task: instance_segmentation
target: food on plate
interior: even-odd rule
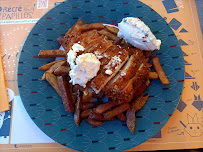
[[[127,118],[126,119],[127,125],[129,129],[129,131],[132,133],[130,134],[134,134],[135,126],[136,117],[135,116],[135,111],[133,107],[131,107],[127,110],[126,115]]]
[[[145,23],[138,18],[132,17],[125,17],[127,18],[123,18],[122,20],[118,25],[119,32],[118,33],[118,37],[125,39],[125,41],[130,43],[131,44],[135,47],[142,50],[148,50],[152,51],[157,49],[160,50],[161,40],[157,40],[155,36],[153,34],[148,26],[144,24]]]
[[[149,72],[149,79],[153,80],[157,80],[158,78],[158,74],[155,72]]]
[[[81,118],[86,119],[84,118],[88,118],[88,117],[92,111],[92,109],[87,109],[81,112]]]
[[[89,31],[94,29],[99,30],[103,29],[104,27],[105,26],[101,23],[93,23],[89,24],[85,24],[81,26],[81,30],[84,31]]]
[[[123,112],[117,115],[117,117],[118,117],[120,121],[126,121],[127,119],[124,113]]]
[[[119,31],[119,29],[115,27],[107,25],[106,24],[105,29],[106,29],[110,32],[117,35],[117,34]]]
[[[104,124],[104,121],[94,120],[89,118],[85,120],[91,125],[96,126],[98,126]]]
[[[61,62],[57,62],[50,67],[46,72],[47,73],[54,73],[55,70],[61,66],[68,64],[66,62],[66,61],[61,60]],[[44,73],[42,77],[42,80],[46,80],[45,73]]]
[[[82,104],[82,110],[91,109],[96,107],[100,104],[99,100],[98,102],[87,102]]]
[[[110,110],[105,113],[104,112],[104,117],[107,118],[114,118],[112,117],[116,116],[121,113],[129,109],[130,107],[129,103],[124,103]]]
[[[65,111],[70,113],[74,113],[74,120],[78,128],[82,119],[84,119],[90,124],[96,126],[101,125],[106,121],[111,121],[116,119],[116,117],[122,121],[126,121],[130,131],[133,135],[135,128],[135,113],[139,111],[145,104],[149,98],[149,94],[145,95],[143,94],[150,84],[150,80],[155,80],[159,78],[163,84],[169,84],[157,57],[153,57],[153,65],[155,68],[156,72],[151,72],[152,65],[149,61],[152,55],[151,51],[160,48],[161,41],[156,39],[147,26],[143,22],[136,18],[124,18],[118,28],[100,23],[83,24],[82,20],[79,19],[75,25],[67,31],[64,37],[57,39],[63,48],[64,49],[52,50],[41,50],[38,57],[65,57],[64,59],[58,60],[39,67],[40,70],[46,70],[41,80],[47,80],[56,91],[60,95],[62,99]],[[104,99],[108,99],[108,101],[104,101]]]
[[[99,105],[95,108],[95,112],[101,114],[116,106],[119,104],[116,102],[107,102]]]
[[[159,77],[159,78],[161,81],[163,85],[169,85],[169,81],[166,75],[165,76],[165,72],[163,70],[159,61],[159,58],[156,56],[154,56],[152,60],[154,68],[155,68],[155,70],[157,73]]]
[[[146,82],[142,83],[139,87],[139,90],[138,88],[134,94],[135,98],[136,97],[143,93],[145,89],[146,90],[150,85],[150,81],[149,78]]]
[[[99,30],[99,34],[103,35],[108,37],[109,39],[114,41],[119,40],[119,37],[112,33],[104,29],[100,31]]]
[[[75,26],[79,26],[83,25],[83,23],[81,19],[79,19],[74,26],[73,26],[67,31],[65,35],[67,35],[71,33],[72,33],[72,32],[75,27]]]
[[[103,121],[104,119],[104,118],[103,114],[98,114],[94,112],[91,112],[88,118],[94,120]]]
[[[131,106],[135,111],[136,113],[138,111],[144,106],[148,99],[149,98],[149,94],[145,95],[145,97],[142,93],[140,96],[132,101]]]
[[[75,105],[74,120],[77,126],[79,127],[81,119],[81,114],[79,113],[81,113],[82,99],[82,94],[78,89],[77,94],[77,100]]]
[[[59,88],[59,86],[57,82],[57,77],[53,74],[48,72],[44,72],[46,73],[44,74],[46,79],[49,83],[56,91],[59,95],[60,96],[62,96],[62,94]]]
[[[141,95],[137,98],[133,100],[130,107],[127,111],[126,113],[127,121],[127,125],[129,129],[129,131],[133,134],[134,134],[135,126],[135,120],[136,122],[135,113],[137,112],[144,106],[148,99],[149,95],[149,94],[145,96],[143,96],[143,94]]]
[[[148,58],[149,57],[151,57],[152,53],[151,51],[143,51],[144,56]]]
[[[58,84],[60,91],[64,107],[65,111],[69,112],[70,113],[74,112],[74,106],[70,91],[68,82],[66,76],[58,76],[57,79]],[[77,99],[78,101],[78,98]]]
[[[54,72],[55,75],[68,75],[70,70],[70,67],[68,66],[61,66],[57,68]]]
[[[100,65],[101,64],[99,60],[97,58],[93,53],[88,53],[82,54],[77,57],[77,53],[80,51],[84,51],[84,48],[80,46],[80,44],[76,43],[72,46],[72,48],[67,54],[67,61],[70,65],[71,71],[70,69],[69,75],[71,79],[70,81],[73,85],[78,84],[81,86],[86,87],[86,83],[92,79],[92,78],[96,76],[98,71],[99,71]],[[78,44],[77,47],[73,47],[77,44]],[[82,49],[83,49],[83,50],[79,50]]]
[[[40,57],[44,57],[42,58],[49,57],[66,57],[66,53],[62,50],[41,50],[38,55]]]
[[[64,59],[60,59],[62,60],[57,60],[44,65],[38,68],[40,70],[46,70],[50,69],[50,67],[56,63],[61,62],[66,60]]]
[[[101,63],[100,69],[100,73],[91,81],[91,86],[93,90],[94,90],[97,95],[104,87],[119,71],[124,64],[125,64],[129,57],[126,50],[119,47],[115,45],[114,45],[107,49],[106,51],[103,55],[103,56],[100,61]]]

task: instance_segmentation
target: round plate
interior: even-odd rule
[[[18,71],[18,85],[21,97],[25,107],[32,120],[37,124],[39,128],[55,141],[63,145],[76,150],[91,151],[122,151],[136,146],[150,138],[158,132],[166,123],[175,110],[181,95],[184,79],[184,62],[182,52],[177,39],[170,27],[161,16],[148,6],[137,0],[103,0],[99,1],[95,0],[68,0],[50,10],[48,13],[43,16],[33,28],[26,40],[20,55]],[[117,25],[122,19],[128,16],[133,16],[138,17],[148,25],[156,37],[162,41],[161,50],[153,52],[153,55],[157,55],[160,59],[163,68],[170,81],[170,85],[164,87],[159,80],[152,81],[150,86],[146,92],[149,92],[150,96],[146,105],[136,115],[136,127],[134,135],[130,133],[125,122],[121,122],[118,120],[105,122],[103,126],[93,127],[83,120],[79,128],[74,124],[73,114],[65,112],[61,99],[50,85],[45,81],[41,81],[41,77],[45,71],[38,70],[38,67],[55,60],[51,58],[37,58],[39,51],[45,49],[56,49],[60,46],[56,39],[59,37],[63,37],[68,29],[80,18],[86,23],[99,22],[109,23]]]

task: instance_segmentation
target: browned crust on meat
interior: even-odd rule
[[[142,62],[142,60],[135,54],[133,54],[128,61],[123,67],[119,73],[114,77],[115,79],[110,80],[114,82],[110,82],[110,84],[108,84],[105,88],[105,93],[107,97],[112,97],[116,95],[116,94],[124,89],[128,82],[136,73]],[[125,73],[125,75],[121,75],[124,73]]]
[[[149,66],[148,68],[144,63],[141,69],[137,71],[136,75],[129,81],[127,86],[120,92],[117,95],[118,102],[122,103],[123,102],[130,102],[134,97],[134,92],[136,92],[142,84],[146,82],[148,79],[148,77],[150,70]]]
[[[128,54],[126,50],[124,49],[122,49],[117,46],[114,45],[108,49],[105,53],[104,57],[100,60],[101,64],[99,74],[92,80],[91,85],[93,90],[97,93],[99,93],[103,88],[111,79],[111,78],[115,76],[116,74],[128,59]],[[105,74],[105,71],[108,69],[104,66],[107,66],[111,61],[114,56],[118,56],[120,58],[121,62],[117,64],[116,62],[115,65],[110,66],[110,71],[111,69],[112,73],[111,75]],[[120,53],[121,52],[123,53]]]

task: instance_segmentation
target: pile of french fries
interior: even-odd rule
[[[150,85],[150,81],[147,81],[147,83],[141,86],[137,93],[138,97],[137,95],[130,103],[120,103],[111,101],[111,99],[107,102],[101,102],[99,95],[96,103],[92,101],[93,97],[92,94],[88,94],[85,89],[77,85],[73,86],[69,81],[70,79],[69,75],[70,67],[67,62],[67,51],[57,50],[41,50],[38,56],[43,58],[52,57],[64,57],[64,59],[58,60],[44,65],[39,68],[41,70],[46,70],[42,77],[42,80],[47,80],[50,84],[56,91],[62,99],[65,111],[70,113],[74,113],[74,120],[77,126],[79,127],[81,120],[81,118],[86,120],[90,124],[95,126],[102,125],[104,121],[108,121],[115,120],[116,116],[121,121],[126,121],[130,132],[134,135],[135,125],[135,113],[139,111],[145,104],[149,98],[149,94],[145,95],[143,93],[146,88]],[[97,30],[100,35],[104,35],[107,39],[113,43],[122,47],[126,47],[129,54],[130,55],[134,54],[137,51],[141,51],[141,50],[134,48],[130,45],[126,43],[123,39],[119,39],[117,35],[118,31],[118,28],[106,25],[105,26],[101,23],[83,24],[80,19],[71,29],[69,29],[66,35],[76,32],[81,31],[91,35],[92,30]],[[159,78],[163,85],[168,85],[169,82],[160,64],[157,55],[152,58],[153,65],[156,72],[149,72],[148,79],[155,80]],[[151,56],[151,51],[143,51],[144,56],[149,57]],[[150,62],[148,66],[152,66]],[[60,41],[60,39],[57,40]]]

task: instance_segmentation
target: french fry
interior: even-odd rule
[[[94,29],[99,30],[104,29],[104,25],[101,23],[93,23],[89,24],[84,24],[81,26],[81,30],[84,32],[85,31],[89,31]]]
[[[150,63],[146,63],[146,66],[150,68],[152,67],[152,64]]]
[[[86,118],[86,120],[90,125],[97,126],[104,124],[104,122],[103,121],[93,120],[88,118],[87,120]]]
[[[142,108],[145,104],[147,101],[149,97],[149,94],[148,94],[145,96],[142,95],[144,94],[140,95],[139,97],[132,101],[131,105],[132,109],[133,107],[136,113],[137,112],[141,109],[142,109]]]
[[[107,36],[110,40],[116,41],[119,40],[119,37],[115,35],[110,32],[106,31],[108,30],[103,29],[97,33],[99,33],[101,35]]]
[[[57,83],[57,78],[54,74],[50,73],[46,72],[48,73],[45,73],[46,80],[50,83],[51,86],[55,89],[59,96],[62,96],[61,92],[59,88],[58,81]]]
[[[113,44],[118,45],[120,45],[123,39],[119,39],[115,41],[114,40]]]
[[[104,118],[103,121],[112,121],[117,119],[114,117],[110,118]]]
[[[61,62],[67,60],[65,59],[60,59],[62,60],[57,60],[44,65],[38,68],[40,70],[47,70],[53,65],[56,63]]]
[[[78,89],[77,96],[77,101],[75,105],[74,122],[75,120],[76,125],[79,127],[81,119],[81,114],[80,116],[82,101],[82,96],[79,90]]]
[[[90,109],[95,108],[98,104],[99,106],[99,102],[85,102],[87,103],[83,103],[82,106],[82,110]]]
[[[83,25],[83,23],[81,19],[79,19],[75,24],[75,25],[74,25],[67,31],[65,35],[67,35],[71,33],[72,33],[73,30],[76,25],[79,25],[79,26]]]
[[[69,91],[71,92],[71,95],[72,99],[74,105],[75,103],[77,98],[77,94],[72,92],[73,91]]]
[[[68,63],[65,61],[61,61],[63,62],[57,62],[53,65],[43,74],[42,79],[42,80],[46,80],[45,73],[52,73],[59,67]]]
[[[67,54],[65,51],[61,50],[41,50],[38,55],[38,57],[44,57],[42,58],[53,57],[66,57],[66,53]]]
[[[85,89],[83,87],[77,84],[76,83],[73,87],[73,92],[77,92],[77,90],[80,90],[82,93]]]
[[[58,85],[60,90],[63,103],[65,111],[69,112],[70,113],[74,112],[74,107],[70,91],[69,86],[69,85],[65,76],[59,76],[57,77]]]
[[[152,55],[152,51],[143,51],[144,56],[147,58],[151,57]]]
[[[68,75],[70,70],[70,67],[68,66],[61,66],[57,68],[54,72],[55,75]]]
[[[117,115],[117,116],[120,120],[121,121],[126,121],[127,119],[124,113],[123,112]]]
[[[82,103],[91,102],[93,99],[92,93],[89,93],[87,88],[86,88],[83,93],[82,102]]]
[[[157,56],[154,56],[152,60],[154,68],[155,68],[155,70],[157,73],[159,77],[159,78],[163,85],[169,85],[169,81],[166,75],[165,74],[165,73],[162,68],[160,64],[159,59]]]
[[[111,42],[116,45],[121,45],[121,46],[125,44],[125,40],[123,39],[118,39],[118,40]]]
[[[135,112],[134,108],[129,108],[131,109],[128,109],[126,114],[127,120],[127,125],[129,129],[129,131],[132,133],[130,134],[134,134],[135,127],[135,123],[136,119],[135,116]]]
[[[102,114],[98,114],[93,112],[91,113],[90,114],[88,118],[94,120],[103,121],[104,120],[104,116]]]
[[[75,25],[75,26],[72,31],[72,33],[81,33],[82,31],[81,26],[79,25]]]
[[[57,41],[62,45],[64,49],[66,48],[65,41],[62,37],[58,37],[60,38],[57,38]]]
[[[87,109],[81,112],[81,118],[84,118],[82,119],[87,118],[88,118],[92,111],[92,109]]]
[[[158,74],[155,72],[149,72],[149,79],[153,80],[157,80],[158,78]]]
[[[111,110],[106,112],[105,114],[104,112],[104,117],[106,118],[110,118],[114,117],[123,112],[129,109],[130,107],[129,103],[125,103],[123,104],[119,105],[121,106],[115,107],[115,108]]]
[[[97,30],[93,29],[94,30],[87,31],[82,34],[86,34],[90,36],[94,34],[95,33],[97,33]]]
[[[129,43],[126,42],[120,46],[123,46],[121,47],[125,49],[132,48],[134,47]]]
[[[110,32],[116,35],[118,35],[116,34],[120,31],[119,30],[118,28],[106,25],[105,24],[105,28]]]
[[[107,102],[103,104],[101,104],[95,108],[95,112],[99,114],[101,114],[109,110],[109,109],[118,105],[118,103],[114,102]]]
[[[62,37],[58,37],[60,38],[57,38],[57,40],[60,44],[64,43],[64,39]]]
[[[72,90],[72,84],[71,83],[67,83],[69,84],[69,88],[72,99],[73,103],[74,106],[77,98],[77,93],[73,93]],[[68,75],[67,77],[67,82],[71,81],[70,80],[70,77]]]

